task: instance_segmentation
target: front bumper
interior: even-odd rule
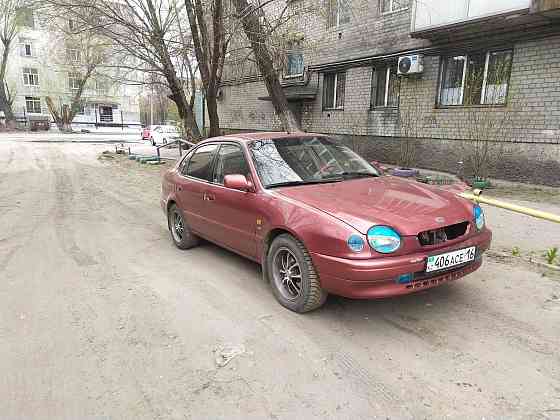
[[[437,286],[443,283],[455,280],[475,271],[482,265],[482,253],[489,248],[492,237],[491,231],[487,229],[477,235],[448,247],[407,255],[395,257],[384,257],[375,259],[357,260],[347,259],[312,253],[312,258],[321,280],[322,287],[330,293],[351,298],[380,298],[405,294]],[[474,246],[478,249],[475,261],[441,272],[425,273],[426,261],[429,256],[453,251]],[[399,275],[414,273],[414,279],[409,283],[401,284],[397,282]]]

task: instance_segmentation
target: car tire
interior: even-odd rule
[[[163,144],[166,145],[167,143],[167,139],[164,138],[163,140]]]
[[[150,137],[150,140],[153,146],[156,146],[156,144],[153,138],[154,137]]]
[[[328,295],[326,291],[322,289],[319,278],[308,251],[302,243],[291,235],[283,234],[273,240],[266,257],[268,279],[275,297],[281,305],[297,313],[303,313],[311,311],[323,305]],[[285,268],[291,267],[287,276]],[[287,258],[287,264],[283,263]]]
[[[199,239],[196,235],[192,233],[186,222],[183,211],[174,204],[172,204],[168,211],[168,226],[172,240],[176,247],[183,250],[192,248],[198,245]],[[178,229],[180,224],[183,229]]]

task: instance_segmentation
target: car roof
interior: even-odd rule
[[[243,133],[233,134],[217,137],[211,138],[204,141],[205,142],[214,141],[235,140],[245,142],[245,143],[256,140],[271,139],[287,139],[291,138],[312,137],[322,136],[321,134],[313,133],[301,132],[297,132],[289,133],[285,131],[283,132],[257,132]]]

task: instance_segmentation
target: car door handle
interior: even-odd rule
[[[207,193],[204,193],[203,198],[203,200],[208,201],[214,201],[215,199],[216,198],[212,195]]]

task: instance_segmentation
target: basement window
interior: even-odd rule
[[[513,56],[512,50],[501,50],[446,57],[442,59],[440,83],[440,89],[438,97],[438,105],[443,106],[495,105],[502,105],[506,103]]]
[[[346,72],[328,73],[324,74],[323,87],[323,110],[343,109],[344,105],[345,88],[346,76]]]

